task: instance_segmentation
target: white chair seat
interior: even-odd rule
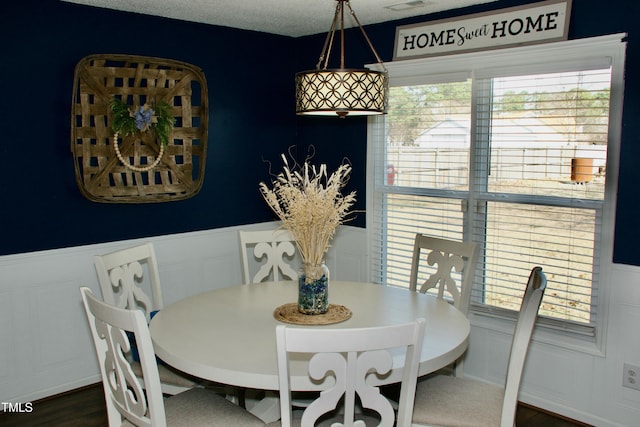
[[[540,267],[534,267],[530,273],[513,335],[506,373],[504,388],[475,380],[464,378],[438,375],[425,377],[417,384],[412,423],[415,427],[419,425],[450,427],[510,427],[514,426],[520,384],[525,360],[530,340],[537,318],[538,311],[547,285],[546,277]]]
[[[167,427],[200,427],[204,426],[219,427],[244,426],[248,427],[257,426],[263,427],[265,424],[258,418],[240,408],[222,396],[212,391],[199,388],[194,388],[165,399],[164,404]],[[121,426],[125,427],[135,427],[135,425],[125,420]]]
[[[261,420],[219,394],[205,389],[195,388],[165,399],[164,403],[167,422],[167,426],[186,427],[196,426],[227,427],[240,426],[244,427],[265,426]]]
[[[195,381],[193,381],[185,374],[179,371],[175,370],[160,363],[158,363],[158,371],[161,383],[163,388],[163,392],[167,394],[175,394],[194,387],[197,385]],[[132,362],[131,365],[133,371],[137,377],[142,377],[143,373],[139,362]],[[177,388],[172,392],[167,388],[171,388],[173,385]]]
[[[437,375],[426,380],[419,381],[416,389],[415,408],[419,408],[419,412],[414,410],[413,423],[434,426],[461,427],[500,427],[504,389],[494,385],[452,376]],[[451,413],[456,413],[455,424],[451,424]],[[460,402],[465,402],[461,406]]]
[[[335,415],[322,420],[315,424],[315,427],[331,427],[335,423],[343,423],[343,415]],[[380,417],[371,416],[364,414],[359,416],[360,420],[364,421],[366,426],[378,426],[380,422]],[[303,410],[294,410],[293,413],[291,427],[302,427],[301,422]],[[281,427],[282,423],[280,420],[267,424],[266,427]]]

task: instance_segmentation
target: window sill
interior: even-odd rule
[[[597,342],[596,337],[586,335],[568,330],[565,330],[538,322],[534,330],[532,341],[549,345],[598,357],[606,357],[600,346],[603,344]],[[493,312],[481,311],[476,308],[472,307],[469,312],[468,317],[472,327],[485,329],[490,331],[494,331],[498,333],[512,335],[515,325],[515,313],[508,315]]]

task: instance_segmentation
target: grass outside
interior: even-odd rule
[[[527,279],[532,266],[541,265],[547,276],[548,284],[540,314],[588,325],[591,311],[593,278],[594,231],[600,220],[595,210],[570,207],[558,207],[502,202],[488,202],[482,206],[483,212],[478,217],[484,220],[473,226],[487,232],[479,265],[484,260],[484,271],[476,271],[473,298],[489,305],[518,310]],[[419,232],[456,240],[462,240],[463,214],[458,200],[447,204],[440,199],[388,194],[387,198],[388,208],[388,251],[387,274],[389,283],[407,287],[411,260],[406,254],[411,252],[415,233]],[[546,195],[573,197],[583,192],[582,198],[593,198],[593,193],[602,194],[604,182],[597,180],[585,185],[561,181],[548,180],[542,187],[536,182],[537,188],[544,188]],[[526,182],[501,183],[504,188],[493,186],[490,191],[499,192],[518,187],[520,192],[531,184]],[[480,285],[484,276],[484,293]],[[425,269],[420,275],[427,278]],[[436,218],[429,218],[431,211]]]

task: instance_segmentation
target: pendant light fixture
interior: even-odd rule
[[[328,33],[315,70],[305,71],[296,74],[296,115],[318,115],[329,116],[336,115],[341,118],[351,115],[363,115],[386,114],[388,106],[388,75],[383,63],[351,7],[349,0],[337,0],[336,10],[332,24]],[[344,22],[345,4],[364,36],[377,61],[381,66],[383,71],[374,71],[366,69],[351,69],[345,68],[344,37]],[[340,69],[327,69],[335,34],[339,27],[340,34]]]

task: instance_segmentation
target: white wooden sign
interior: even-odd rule
[[[466,16],[461,18],[449,19],[397,27],[396,32],[394,52],[394,60],[410,59],[412,58],[475,51],[561,40],[567,39],[571,7],[571,0],[549,0],[533,4]]]

